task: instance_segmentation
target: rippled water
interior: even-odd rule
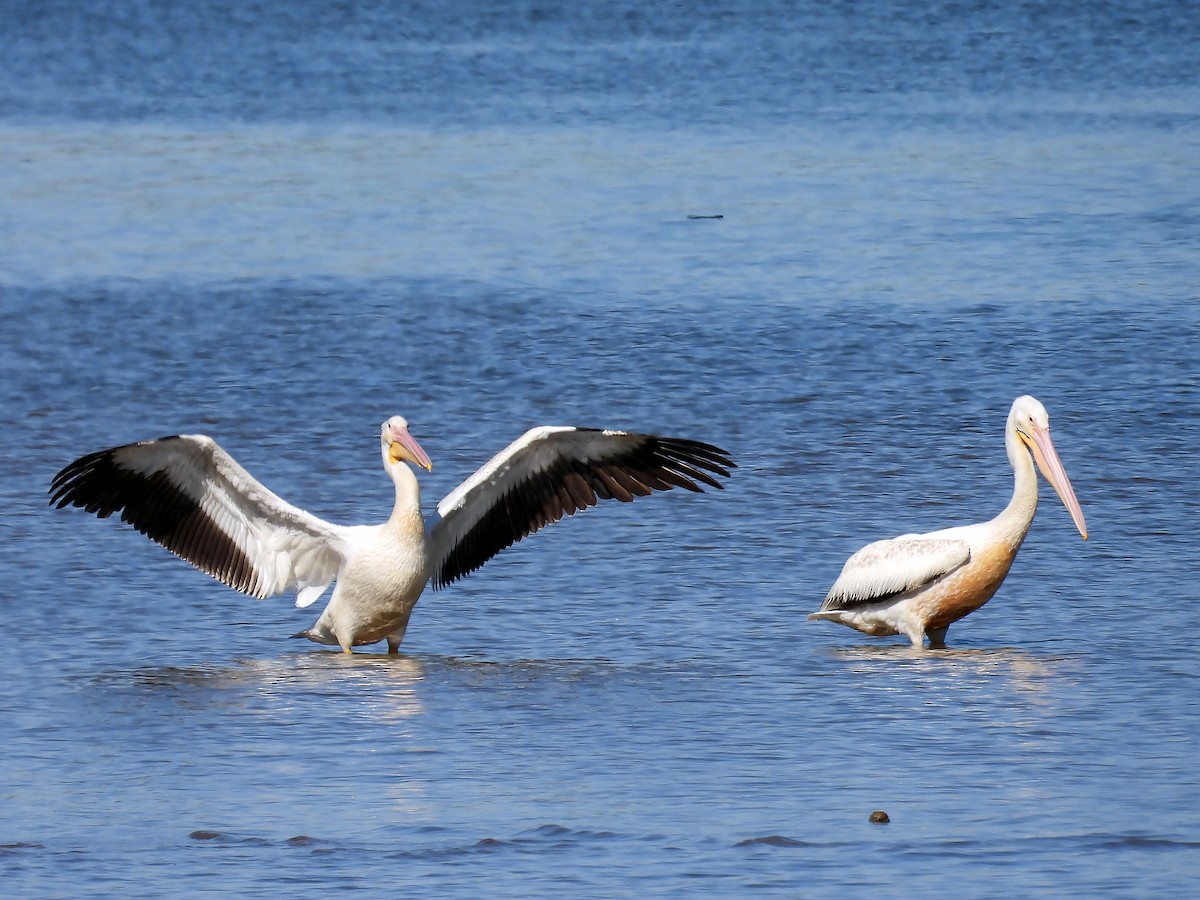
[[[498,896],[955,894],[1180,895],[1195,890],[1200,863],[1200,671],[1188,622],[1198,602],[1191,531],[1200,497],[1196,278],[1200,164],[1195,11],[1137,4],[1035,7],[832,4],[812,11],[750,3],[703,7],[591,5],[251,6],[62,3],[3,18],[14,49],[0,57],[0,397],[8,452],[0,489],[0,603],[9,636],[0,702],[0,878],[6,895],[235,893],[306,895],[348,889]],[[519,544],[463,582],[420,601],[401,655],[341,654],[286,639],[316,612],[239,597],[122,526],[44,505],[50,476],[78,454],[129,440],[203,430],[285,498],[336,522],[377,521],[389,512],[392,490],[378,470],[377,422],[401,412],[435,462],[424,482],[426,509],[530,424],[571,422],[690,435],[728,447],[740,465],[723,494],[664,496],[589,512]],[[1092,532],[1084,544],[1050,490],[1006,585],[986,607],[950,628],[950,651],[930,653],[807,620],[850,553],[873,538],[980,520],[998,512],[1012,490],[1001,435],[1011,398],[1027,391],[1042,398]]]

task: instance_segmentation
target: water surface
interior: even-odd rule
[[[3,658],[0,872],[6,895],[235,892],[246,896],[402,889],[453,896],[843,895],[852,892],[1117,896],[1191,893],[1200,867],[1199,677],[1188,617],[1199,601],[1191,550],[1198,440],[1196,15],[1188,6],[835,4],[816,10],[764,4],[661,5],[251,6],[62,3],[3,19],[14,46],[0,65],[0,406],[6,425],[0,597],[10,648]],[[499,448],[535,423],[574,423],[688,435],[726,446],[740,464],[725,493],[662,496],[593,511],[547,529],[417,607],[401,656],[338,653],[287,639],[317,612],[234,595],[121,525],[45,507],[52,473],[82,452],[172,432],[208,432],[282,497],[336,522],[371,522],[387,516],[392,494],[378,467],[377,423],[403,413],[435,464],[423,481],[426,511]],[[949,630],[950,650],[930,653],[807,620],[850,553],[871,539],[990,518],[1012,491],[1001,433],[1013,397],[1039,396],[1092,531],[1084,544],[1049,489],[1010,577],[993,601]]]

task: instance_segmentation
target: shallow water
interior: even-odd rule
[[[249,895],[399,888],[451,896],[734,894],[843,896],[849,891],[1165,896],[1194,890],[1200,865],[1200,711],[1189,618],[1198,601],[1190,536],[1198,497],[1197,221],[1200,179],[1194,12],[1091,4],[1065,10],[843,6],[784,15],[765,5],[624,8],[417,9],[396,31],[392,7],[239,17],[197,6],[189,26],[149,5],[97,20],[64,3],[56,16],[7,20],[17,38],[0,69],[29,88],[0,94],[0,403],[9,453],[0,487],[0,599],[11,648],[1,661],[0,872],[6,895],[229,892]],[[464,581],[420,601],[401,655],[343,655],[285,637],[311,623],[316,611],[236,596],[124,527],[44,505],[51,475],[81,452],[168,433],[205,431],[286,499],[337,522],[376,521],[391,507],[377,458],[377,423],[401,412],[435,462],[424,482],[426,509],[527,426],[568,422],[688,435],[726,446],[740,463],[725,493],[662,496],[588,512],[517,545]],[[878,537],[981,520],[1000,510],[1012,489],[1001,434],[1011,399],[1028,391],[1042,399],[1092,533],[1084,544],[1050,489],[1012,572],[994,601],[949,629],[950,650],[932,653],[807,620],[852,551]],[[203,37],[225,27],[233,49]],[[75,54],[85,24],[94,50]]]

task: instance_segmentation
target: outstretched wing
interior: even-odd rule
[[[874,542],[864,547],[851,556],[821,606],[821,611],[848,609],[861,604],[878,601],[916,589],[952,572],[970,560],[970,545],[964,540],[932,538],[913,536]]]
[[[230,587],[260,599],[296,588],[300,607],[313,603],[334,579],[345,556],[345,530],[290,505],[259,483],[210,438],[203,435],[180,435],[122,446],[83,456],[61,470],[52,481],[50,503],[60,508],[73,504],[104,519],[118,511],[124,521],[180,557]]]
[[[433,587],[440,588],[478,568],[502,550],[548,524],[609,498],[624,501],[677,487],[702,492],[701,484],[722,490],[716,476],[728,477],[733,464],[727,452],[710,444],[684,439],[571,427],[544,426],[532,429],[508,446],[439,503],[440,522],[432,529]]]

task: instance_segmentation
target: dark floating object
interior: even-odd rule
[[[715,219],[722,219],[724,218],[723,214],[702,215],[694,214],[690,214],[686,217],[690,220]]]
[[[890,822],[890,818],[886,811],[882,810],[874,810],[869,817],[869,822],[877,824],[886,824]]]

